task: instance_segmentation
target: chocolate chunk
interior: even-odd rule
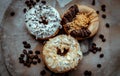
[[[35,54],[40,54],[40,52],[41,51],[37,50],[36,49]]]
[[[41,3],[46,4],[46,1],[42,0],[44,1],[41,1]]]
[[[101,68],[101,64],[97,64],[97,67],[100,68]]]
[[[70,35],[74,37],[76,37],[77,32],[74,30],[70,32]]]
[[[84,72],[84,76],[91,76],[92,74],[92,72],[87,70],[85,71]]]
[[[104,14],[102,14],[102,18],[104,18],[105,20],[106,16],[105,14]]]
[[[39,64],[41,61],[42,60],[38,58],[37,60]]]
[[[63,16],[70,22],[72,21],[72,19],[68,12]]]
[[[12,16],[16,15],[14,14],[16,13],[12,11],[10,14]]]
[[[63,16],[61,23],[63,25],[67,23],[68,22],[70,22],[64,17]]]
[[[57,48],[57,54],[63,56],[67,54],[69,50],[69,49],[64,48],[63,54],[59,48]]]
[[[95,0],[92,0],[92,5],[95,5]]]
[[[81,37],[81,30],[76,30],[77,33],[76,34],[77,37]]]
[[[43,70],[39,73],[43,76],[47,73],[45,72],[47,71]]]
[[[86,30],[87,29],[84,29],[84,33],[85,37],[88,37],[89,35]]]
[[[25,55],[24,54],[20,54],[20,57],[24,58]]]
[[[27,41],[23,41],[23,44],[26,45],[27,43]]]
[[[103,39],[105,37],[103,36],[105,35],[101,34],[100,33],[99,38]]]
[[[103,52],[101,55],[100,53],[100,58],[103,58],[104,56]]]
[[[24,49],[23,52],[25,54],[27,54],[27,50]]]
[[[108,29],[110,27],[109,23],[107,23],[105,24]]]
[[[64,26],[66,30],[70,30],[70,26],[67,24],[64,25]]]

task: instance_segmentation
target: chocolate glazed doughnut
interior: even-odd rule
[[[99,19],[97,14],[95,10],[87,6],[83,5],[79,5],[75,4],[76,5],[71,6],[67,11],[62,17],[61,25],[62,24],[64,28],[64,29],[67,34],[72,36],[76,38],[77,40],[81,40],[92,37],[93,36],[97,33],[99,26]]]

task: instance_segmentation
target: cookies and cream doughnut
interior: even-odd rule
[[[59,30],[60,27],[61,29],[61,25],[60,23],[61,19],[57,10],[51,6],[47,5],[40,3],[42,4],[36,5],[26,12],[25,17],[25,21],[27,28],[32,35],[36,36],[36,38],[42,39],[46,39],[51,37],[55,35],[56,35]]]
[[[82,58],[83,57],[82,54],[80,46],[76,39],[75,40],[72,36],[68,35],[70,36],[64,35],[59,35],[53,38],[49,39],[49,41],[47,41],[43,48],[43,53],[42,51],[43,57],[43,59],[46,66],[52,71],[56,73],[61,73],[66,72],[73,69],[77,66],[79,62]]]
[[[74,37],[79,40],[80,40],[94,36],[98,30],[99,24],[99,18],[95,10],[87,6],[83,5],[76,5],[78,4],[71,6],[63,16],[62,19],[61,24],[63,25],[64,29],[66,32],[68,34]]]

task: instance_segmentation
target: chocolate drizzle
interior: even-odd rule
[[[71,22],[73,19],[74,17],[75,19],[76,15],[79,11],[77,5],[74,5],[70,7],[68,12],[63,16],[61,23],[63,25],[67,23],[67,22]]]
[[[80,37],[84,38],[90,36],[91,32],[86,28],[82,28],[78,30],[74,30],[70,32],[70,35],[74,37]]]

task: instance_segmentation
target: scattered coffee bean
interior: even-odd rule
[[[103,58],[104,56],[103,52],[101,55],[100,53],[100,58]]]
[[[105,35],[101,34],[100,33],[99,38],[103,39],[105,37],[103,36]]]
[[[26,66],[29,67],[32,65],[29,63],[27,63]]]
[[[101,68],[101,64],[97,64],[97,67],[100,68]]]
[[[34,59],[38,59],[38,55],[34,55]]]
[[[24,58],[25,55],[24,54],[20,54],[20,57]]]
[[[110,27],[109,23],[107,23],[105,24],[108,29]]]
[[[95,5],[95,0],[92,0],[92,5]]]
[[[30,44],[26,44],[25,46],[24,44],[24,48],[31,48],[31,45]]]
[[[35,54],[40,54],[40,52],[41,51],[37,50],[36,49]]]
[[[23,13],[26,13],[27,9],[25,7],[23,10]]]
[[[24,60],[19,60],[19,63],[24,63]]]
[[[27,54],[27,50],[24,49],[23,52],[25,54]]]
[[[35,61],[31,62],[35,65],[37,64],[37,61]]]
[[[15,12],[11,12],[10,15],[13,16],[15,15]]]
[[[36,2],[39,2],[41,0],[36,0]]]
[[[23,45],[26,45],[27,43],[27,41],[23,41]]]
[[[26,60],[23,64],[25,65],[23,66],[27,66]]]
[[[38,60],[37,58],[38,63],[42,62],[41,61],[40,57]]]
[[[106,16],[105,14],[104,14],[102,14],[102,18],[104,18],[105,20]]]
[[[91,76],[92,74],[92,72],[87,70],[84,72],[84,76]]]
[[[99,11],[96,11],[97,14],[99,14]]]
[[[43,70],[39,73],[43,76],[47,73],[45,72],[47,71]]]
[[[46,1],[42,0],[41,3],[46,4]]]
[[[102,38],[102,42],[105,42],[106,41],[105,37],[103,40]]]
[[[31,50],[28,51],[29,54],[33,54],[33,51]]]

